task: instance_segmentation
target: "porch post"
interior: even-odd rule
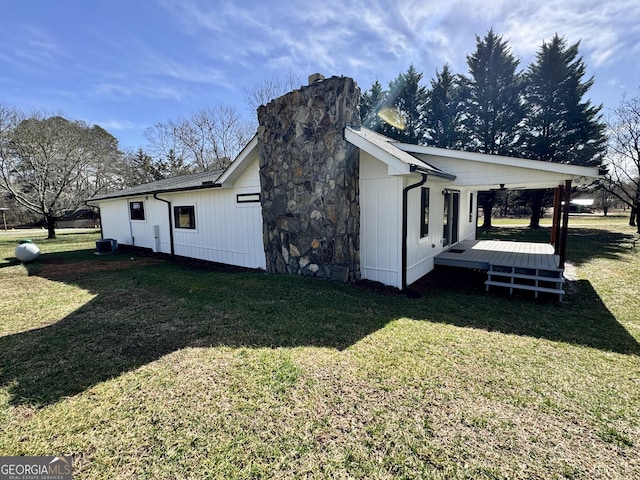
[[[561,184],[555,188],[554,193],[554,209],[552,221],[552,226],[550,243],[554,246],[554,252],[556,255],[559,254],[559,242],[560,224],[562,204],[562,194],[563,188]]]
[[[566,179],[564,189],[564,198],[563,213],[561,233],[560,242],[561,245],[559,254],[560,256],[559,264],[559,268],[564,269],[566,258],[566,250],[568,235],[568,223],[569,219],[570,199],[572,181]]]

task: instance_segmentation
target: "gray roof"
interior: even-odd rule
[[[217,180],[225,170],[217,170],[183,175],[164,179],[141,185],[101,195],[88,199],[88,201],[104,200],[114,198],[131,197],[140,195],[178,191],[218,187]]]

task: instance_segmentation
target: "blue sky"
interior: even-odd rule
[[[482,36],[491,28],[508,42],[524,69],[533,59],[543,40],[548,40],[557,32],[571,43],[581,41],[580,52],[596,82],[589,94],[593,102],[613,109],[624,95],[634,96],[640,94],[640,3],[636,0],[492,1],[466,0],[319,1],[287,0],[237,1],[213,0],[2,0],[0,39],[0,102],[28,112],[40,111],[100,125],[118,138],[123,149],[145,148],[144,130],[156,123],[186,117],[203,107],[230,106],[251,117],[245,93],[267,79],[294,74],[304,83],[309,73],[352,76],[364,91],[377,79],[385,85],[412,63],[424,76],[424,85],[446,61],[456,73],[467,73],[466,56],[475,50],[475,34]]]

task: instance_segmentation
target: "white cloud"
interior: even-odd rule
[[[150,55],[144,60],[144,64],[141,68],[142,71],[155,76],[168,77],[182,81],[198,83],[218,83],[223,77],[222,72],[218,69],[199,64],[197,61],[193,60],[186,62],[181,59],[180,61],[155,53]]]
[[[377,78],[384,84],[412,64],[425,75],[425,83],[447,62],[456,73],[467,73],[466,56],[475,49],[475,35],[483,36],[491,27],[508,42],[524,69],[532,61],[543,40],[549,40],[557,32],[571,44],[581,40],[581,52],[590,70],[613,64],[638,46],[639,42],[628,43],[627,31],[639,36],[640,4],[636,1],[567,0],[563,2],[544,0],[536,3],[505,0],[482,2],[475,0],[398,0],[392,3],[384,0],[369,0],[309,2],[305,0],[274,0],[267,2],[188,0],[158,0],[172,18],[176,31],[167,31],[168,38],[176,38],[175,46],[145,44],[143,36],[134,40],[135,59],[118,71],[105,71],[101,81],[95,84],[94,94],[189,101],[206,87],[211,85],[209,101],[226,101],[225,97],[236,96],[264,77],[273,77],[288,71],[303,77],[317,71],[327,75],[348,75],[354,77],[364,90]]]
[[[635,29],[638,33],[638,20],[640,16],[640,4],[636,1],[603,2],[599,0],[571,0],[563,2],[546,1],[533,3],[523,2],[512,5],[503,5],[504,10],[495,17],[498,21],[495,26],[498,33],[503,34],[518,54],[530,56],[537,51],[543,40],[548,42],[555,33],[565,37],[568,43],[581,42],[581,52],[590,65],[597,67],[610,63],[619,55],[625,54],[621,49],[628,35],[628,28]]]
[[[117,131],[121,131],[143,129],[147,127],[147,125],[139,124],[127,120],[107,119],[109,120],[98,121],[94,121],[86,122],[92,125],[99,125],[108,131],[114,130]]]
[[[23,39],[23,43],[29,46],[31,50],[40,52],[47,56],[58,55],[61,50],[56,40],[49,33],[42,29],[29,25],[24,25],[23,28],[26,33],[26,38]]]
[[[33,71],[44,73],[60,69],[61,65],[70,58],[68,54],[55,38],[45,29],[36,27],[32,25],[18,25],[17,31],[20,33],[16,36],[4,38],[2,60],[21,70]]]
[[[130,80],[122,83],[108,82],[102,82],[98,83],[93,86],[93,94],[100,96],[123,97],[141,97],[153,99],[166,99],[181,100],[184,96],[184,90],[164,83],[153,83],[148,81],[144,82]]]

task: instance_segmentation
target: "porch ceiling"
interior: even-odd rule
[[[525,189],[552,188],[564,184],[566,180],[571,180],[574,185],[591,183],[598,175],[597,169],[564,165],[553,165],[548,162],[535,162],[535,166],[547,167],[549,169],[537,168],[531,168],[530,162],[519,162],[520,159],[513,159],[516,165],[511,165],[476,161],[467,159],[438,157],[427,157],[430,163],[455,175],[454,185],[461,187],[482,190],[488,190],[502,188],[517,190]]]
[[[597,168],[577,166],[529,159],[492,155],[470,152],[404,144],[396,144],[399,148],[410,153],[436,168],[449,173],[455,176],[454,185],[473,189],[486,190],[501,188],[516,189],[552,188],[564,184],[566,180],[571,180],[573,184],[588,184],[600,176]]]

